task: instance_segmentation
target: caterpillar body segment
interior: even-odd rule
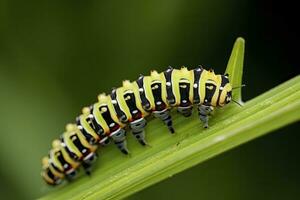
[[[172,91],[175,98],[175,101],[174,106],[176,106],[179,113],[186,117],[190,116],[192,114],[193,100],[193,88],[194,78],[193,71],[186,70],[188,69],[184,67],[183,67],[179,70],[174,69],[172,73],[171,79]]]
[[[81,127],[74,124],[68,124],[66,127],[66,132],[62,134],[61,139],[61,147],[62,145],[64,151],[66,151],[68,155],[72,160],[73,162],[75,161],[82,164],[82,165],[84,169],[87,174],[90,174],[91,165],[97,158],[96,149],[97,151],[98,145],[92,144],[91,145],[91,141],[86,140],[86,138],[81,130],[79,128]],[[74,172],[71,177],[67,178],[71,180],[76,174],[76,172]],[[78,166],[77,166],[73,166],[73,169],[77,170]]]
[[[80,166],[80,162],[77,161],[70,157],[69,153],[67,152],[68,150],[66,149],[64,144],[59,140],[54,140],[52,143],[52,148],[49,152],[48,156],[44,157],[42,160],[43,172],[42,170],[41,176],[43,177],[44,181],[50,185],[56,185],[60,183],[65,176],[68,180],[72,180],[76,175],[77,174],[76,169]]]
[[[91,113],[91,111],[89,107],[85,107],[82,109],[82,113],[78,118],[77,116],[76,121],[77,127],[84,136],[87,141],[92,145],[96,145],[96,144],[100,143],[101,139],[102,139],[103,135],[101,135],[101,131],[95,127],[93,122],[94,118],[94,117]]]
[[[61,183],[62,179],[61,177],[54,172],[53,174],[53,172],[54,168],[50,169],[49,157],[44,157],[42,160],[42,170],[41,175],[43,179],[47,184],[52,185],[57,185]]]
[[[80,162],[76,161],[70,157],[70,156],[67,151],[59,140],[54,140],[52,144],[53,148],[50,150],[49,155],[50,170],[58,177],[61,179],[63,179],[65,175],[67,179],[70,180],[74,179],[77,173],[76,170],[80,165]]]
[[[126,136],[126,132],[124,128],[125,128],[126,124],[122,123],[118,118],[117,113],[114,107],[111,97],[104,94],[100,94],[98,97],[98,102],[94,104],[93,110],[93,114],[96,120],[95,120],[98,125],[98,126],[102,127],[107,138],[111,138],[122,153],[126,154],[130,154],[127,148]]]
[[[139,89],[136,83],[132,83],[127,80],[123,82],[123,87],[118,88],[113,90],[111,94],[111,98],[118,117],[121,122],[129,124],[130,129],[131,128],[132,132],[135,137],[142,145],[146,145],[145,133],[144,129],[146,125],[146,121],[144,117],[150,114],[143,108],[141,99],[139,96]]]
[[[84,107],[81,114],[76,119],[76,124],[71,124],[67,125],[66,130],[61,136],[61,140],[55,140],[48,156],[43,159],[43,165],[42,176],[46,183],[53,185],[57,185],[65,178],[71,181],[75,176],[77,170],[81,164],[88,175],[90,170],[97,157],[96,151],[99,146],[105,146],[112,140],[121,152],[125,154],[129,154],[126,138],[126,131],[129,127],[133,135],[141,145],[147,145],[145,129],[147,123],[146,117],[152,114],[155,117],[160,119],[167,127],[171,133],[175,132],[170,114],[170,110],[175,106],[178,112],[187,117],[191,116],[194,105],[197,107],[199,118],[205,128],[208,128],[209,114],[217,107],[221,107],[227,104],[231,101],[232,91],[232,87],[229,82],[228,75],[221,75],[215,74],[213,70],[206,70],[201,67],[189,70],[185,67],[178,69],[169,68],[163,72],[151,71],[149,76],[140,75],[138,79],[134,82],[124,81],[121,87],[113,88],[110,95],[102,94],[98,95],[98,101],[89,107]]]
[[[91,154],[95,152],[98,146],[90,144],[86,139],[82,132],[81,132],[75,124],[68,124],[66,128],[66,132],[62,135],[63,144],[65,145],[69,152],[71,152],[70,155],[72,157],[76,160],[82,161],[83,160]]]
[[[123,81],[123,87],[117,88],[116,91],[116,95],[114,105],[119,105],[119,107],[124,114],[125,114],[126,118],[124,122],[126,123],[134,121],[144,117],[148,115],[148,112],[145,111],[142,106],[142,103],[139,96],[139,91],[137,85],[134,83],[129,82],[131,81],[125,80],[127,81]]]
[[[156,71],[152,71],[150,75],[151,76],[146,76],[144,79],[144,85],[145,89],[146,97],[149,100],[151,108],[151,111],[155,117],[161,119],[167,126],[171,133],[175,132],[172,124],[172,120],[169,111],[170,107],[169,103],[167,99],[166,79],[163,73],[159,73]]]

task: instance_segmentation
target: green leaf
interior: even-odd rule
[[[203,129],[195,111],[190,119],[179,115],[175,112],[172,113],[176,135],[171,135],[161,121],[154,119],[149,122],[146,129],[148,141],[152,147],[143,147],[138,144],[129,133],[128,146],[132,153],[131,156],[122,156],[113,144],[99,150],[100,157],[94,168],[92,177],[82,176],[73,182],[57,187],[40,199],[120,199],[128,196],[147,187],[206,160],[241,144],[284,126],[300,120],[299,112],[300,108],[300,75],[290,80],[259,96],[245,103],[243,107],[232,104],[223,109],[219,109],[211,119],[209,129]],[[241,84],[242,77],[244,44],[244,40],[240,38],[236,42],[233,49],[227,69],[227,71],[231,76],[231,80],[233,84]],[[241,98],[241,93],[239,91],[234,93],[236,100]]]
[[[244,39],[240,37],[239,39],[238,37],[235,43],[229,60],[227,66],[225,73],[228,73],[230,82],[233,87],[237,87],[242,85],[243,65],[244,59],[244,55],[245,43]],[[243,88],[238,88],[233,91],[233,99],[242,104],[241,89]]]

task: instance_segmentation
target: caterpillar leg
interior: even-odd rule
[[[82,165],[86,174],[88,175],[92,174],[91,173],[92,164],[97,160],[97,155],[93,152],[91,153],[83,159]]]
[[[214,109],[210,106],[203,105],[199,105],[198,108],[198,112],[200,120],[203,122],[204,126],[204,128],[208,128],[208,120],[209,120],[208,116],[213,110]]]
[[[66,178],[69,182],[70,181],[74,180],[78,172],[74,169],[72,169],[66,172]]]
[[[108,137],[106,137],[99,141],[99,143],[103,146],[108,146],[111,142],[110,143],[110,138]]]
[[[123,129],[120,128],[111,134],[111,138],[112,138],[114,142],[117,146],[121,152],[127,155],[129,154],[129,152],[127,148],[126,133],[127,132]]]
[[[187,107],[179,107],[178,106],[177,111],[183,115],[184,117],[188,117],[191,116],[193,107],[191,106]]]
[[[161,111],[154,111],[153,113],[155,117],[160,119],[166,124],[168,128],[171,133],[175,133],[175,131],[173,127],[172,119],[170,113],[171,112],[167,109],[165,109]]]
[[[138,142],[144,146],[148,143],[146,142],[145,137],[145,133],[144,129],[146,125],[146,120],[143,118],[136,120],[130,123],[130,127],[132,130],[132,132],[135,137],[138,141]]]

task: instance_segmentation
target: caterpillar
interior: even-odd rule
[[[47,156],[42,159],[42,171],[41,175],[46,183],[50,185],[58,185],[64,179],[73,180],[77,173],[79,166],[82,166],[87,174],[91,174],[91,167],[97,158],[96,150],[100,146],[104,146],[108,144],[112,141],[123,154],[129,154],[126,141],[126,128],[130,128],[137,141],[143,146],[147,145],[145,134],[145,127],[147,123],[145,118],[151,114],[160,119],[166,126],[172,135],[175,131],[170,113],[171,108],[176,107],[178,112],[187,117],[191,116],[194,105],[197,106],[200,121],[203,123],[204,128],[208,128],[208,115],[217,107],[222,107],[227,104],[232,100],[232,87],[229,81],[228,74],[222,75],[216,75],[212,69],[206,71],[201,66],[189,71],[185,66],[180,69],[175,69],[168,67],[166,71],[159,73],[153,70],[149,76],[140,75],[136,81],[132,82],[125,80],[122,87],[112,89],[111,94],[99,94],[98,101],[89,107],[84,107],[81,114],[76,119],[76,123],[67,125],[64,133],[57,139],[52,142],[52,148]]]

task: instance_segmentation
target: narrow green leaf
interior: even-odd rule
[[[245,42],[243,38],[239,37],[235,42],[230,58],[228,62],[227,67],[225,73],[228,73],[230,82],[234,88],[242,85],[243,65],[244,60],[244,56]],[[238,102],[242,104],[241,88],[240,88],[233,90],[233,99]]]
[[[120,199],[128,196],[149,186],[197,164],[248,141],[281,127],[300,120],[299,112],[300,108],[300,75],[290,80],[263,94],[245,103],[242,108],[233,104],[217,111],[210,121],[210,129],[203,129],[196,112],[194,112],[192,118],[185,118],[172,111],[172,114],[176,131],[176,135],[170,135],[167,129],[160,120],[154,119],[149,122],[146,129],[148,141],[152,147],[141,147],[129,133],[128,146],[132,153],[132,156],[122,156],[113,145],[99,149],[100,158],[94,167],[92,177],[82,176],[73,182],[58,187],[40,199]],[[232,83],[241,83],[242,62],[244,43],[243,39],[238,39],[234,47],[231,59],[237,61],[229,61],[228,72],[232,74]],[[231,73],[233,69],[241,71],[238,73]]]

